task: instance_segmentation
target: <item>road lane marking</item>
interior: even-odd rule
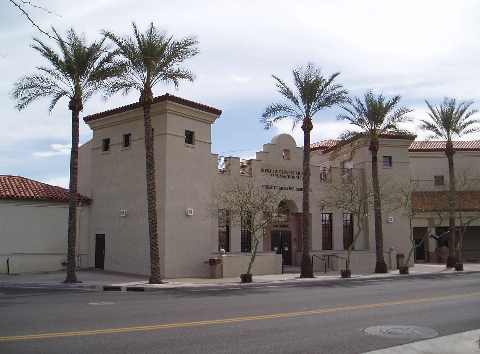
[[[323,308],[311,310],[248,316],[209,320],[148,325],[117,328],[112,328],[93,330],[86,330],[63,332],[42,333],[10,336],[0,336],[0,342],[6,342],[58,338],[99,335],[125,333],[155,331],[166,329],[172,329],[205,326],[238,323],[250,321],[254,321],[280,319],[318,315],[357,310],[372,309],[380,308],[399,305],[415,304],[447,300],[480,296],[480,292],[469,293],[423,298],[412,299],[369,304],[343,306],[330,308]]]

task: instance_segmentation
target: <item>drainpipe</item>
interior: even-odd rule
[[[10,261],[8,257],[7,256],[6,265],[7,269],[7,273],[9,276],[10,272]]]

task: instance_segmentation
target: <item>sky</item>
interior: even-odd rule
[[[219,1],[207,0],[199,1],[85,0],[80,2],[49,0],[37,0],[33,3],[49,9],[51,13],[31,8],[31,15],[42,28],[54,27],[62,33],[71,27],[91,40],[99,40],[101,29],[107,29],[122,34],[131,34],[131,21],[143,29],[151,22],[176,37],[196,35],[201,53],[186,63],[196,75],[195,82],[182,84],[179,88],[158,85],[153,92],[156,96],[166,92],[222,109],[223,113],[213,126],[212,151],[219,154],[250,158],[278,133],[290,133],[301,147],[303,141],[301,128],[292,129],[292,121],[285,120],[266,132],[259,120],[266,106],[281,99],[274,86],[272,74],[292,83],[292,68],[311,62],[320,67],[326,76],[339,71],[338,81],[355,97],[369,90],[387,95],[402,95],[402,105],[412,108],[412,122],[405,126],[417,134],[419,140],[427,137],[417,129],[419,119],[427,118],[425,100],[439,104],[445,96],[475,101],[474,107],[480,108],[480,1],[441,1],[329,0]],[[48,41],[6,0],[0,3],[0,120],[0,174],[20,175],[56,185],[67,186],[70,142],[70,114],[67,101],[60,101],[52,113],[48,112],[49,101],[40,99],[21,112],[17,111],[11,93],[14,82],[24,75],[34,72],[36,66],[46,64],[30,46],[33,36]],[[315,116],[312,142],[336,137],[349,126],[336,118],[340,108],[331,108]],[[106,101],[99,95],[85,102],[82,116],[138,101],[138,93],[132,93],[127,96],[118,95]],[[91,130],[82,121],[80,143],[91,139]],[[466,139],[480,139],[480,134],[473,134]]]

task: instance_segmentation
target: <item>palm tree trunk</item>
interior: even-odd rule
[[[454,267],[457,261],[456,256],[456,230],[455,219],[456,197],[455,171],[454,168],[454,154],[453,145],[451,141],[447,141],[446,154],[448,162],[449,174],[448,212],[449,214],[449,253],[446,264],[448,268]]]
[[[151,104],[146,97],[143,104],[145,136],[146,170],[147,200],[148,226],[149,230],[150,250],[150,260],[151,272],[149,280],[150,284],[158,284],[162,283],[161,278],[160,268],[159,247],[157,227],[157,205],[155,176],[154,141],[154,137],[152,128],[150,112]]]
[[[65,283],[77,283],[76,270],[76,235],[78,195],[77,193],[78,177],[78,155],[79,133],[79,113],[81,109],[81,103],[75,102],[73,98],[69,105],[72,117],[71,142],[70,167],[69,196],[68,230],[67,237],[67,271]]]
[[[384,259],[383,238],[381,202],[379,181],[378,174],[378,153],[379,145],[378,141],[370,141],[370,149],[372,157],[372,166],[371,164],[372,172],[372,184],[374,195],[374,212],[375,234],[375,240],[376,260],[375,273],[387,273],[388,269]]]
[[[313,267],[310,252],[311,239],[309,198],[310,180],[310,133],[313,127],[311,119],[306,117],[302,126],[304,133],[303,179],[302,223],[303,224],[302,247],[302,251],[301,272],[300,277],[305,278],[314,278]]]

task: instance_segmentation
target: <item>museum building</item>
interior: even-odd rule
[[[253,269],[254,274],[278,274],[286,267],[298,267],[301,259],[302,181],[303,150],[289,134],[282,134],[275,137],[258,151],[254,159],[244,160],[237,157],[220,157],[211,151],[211,128],[222,112],[218,109],[174,96],[166,94],[154,99],[151,110],[155,147],[158,229],[162,277],[169,278],[210,276],[209,258],[222,258],[222,276],[237,276],[245,271],[253,239],[244,225],[231,219],[227,210],[215,210],[215,191],[230,184],[249,180],[266,188],[282,191],[283,200],[279,204],[279,217],[261,236],[260,251]],[[150,269],[146,195],[143,109],[139,103],[135,103],[87,116],[84,120],[93,132],[92,139],[79,148],[79,191],[83,199],[77,225],[78,237],[77,251],[80,268],[97,268],[133,274],[148,274]],[[366,189],[371,183],[371,158],[367,139],[361,138],[346,142],[328,140],[312,145],[310,205],[312,252],[316,271],[337,270],[343,267],[346,249],[352,242],[356,223],[362,223],[361,235],[355,240],[351,263],[352,272],[372,272],[375,264],[375,247],[373,210],[368,210],[360,221],[354,214],[327,206],[324,202],[333,184],[346,178],[356,178]],[[401,184],[411,180],[418,181],[426,192],[442,195],[448,187],[448,170],[441,143],[414,141],[414,136],[387,135],[380,138],[379,173],[382,185]],[[390,268],[397,267],[397,255],[409,253],[410,221],[406,211],[384,208],[383,225],[385,260]],[[473,179],[480,178],[480,141],[456,146],[456,163],[459,171],[466,171]],[[446,223],[436,220],[436,205],[421,206],[412,223],[417,240],[426,232],[439,234]],[[66,248],[66,208],[57,202],[47,204],[56,206],[62,216],[48,222],[63,225],[55,230],[61,237],[48,234],[48,228],[36,237],[47,240],[53,237]],[[480,258],[480,222],[473,221],[465,239],[470,259]],[[431,238],[414,253],[417,261],[437,261],[438,242]],[[57,244],[54,260],[47,262],[48,250],[29,249],[26,253],[37,254],[30,264],[40,259],[54,270],[62,268]],[[472,202],[464,207],[467,213],[478,213],[480,206]],[[1,195],[0,187],[0,202],[13,206],[12,201]],[[9,236],[2,232],[2,244]],[[1,253],[0,263],[9,256]],[[467,188],[463,193],[472,194]]]

